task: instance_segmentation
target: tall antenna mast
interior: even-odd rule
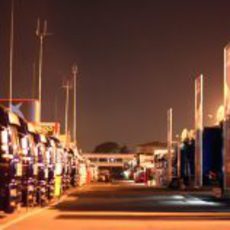
[[[13,90],[13,58],[14,42],[14,0],[11,0],[11,22],[10,39],[10,52],[9,59],[10,57],[9,64],[9,106],[10,110],[12,110],[12,106]]]
[[[46,19],[43,23],[43,28],[41,31],[40,24],[40,19],[38,19],[37,22],[36,35],[39,39],[40,40],[39,57],[39,74],[38,72],[39,77],[39,81],[38,98],[40,106],[39,113],[39,121],[41,121],[42,101],[42,76],[43,58],[43,43],[46,36],[51,35],[51,34],[47,32],[47,21]]]

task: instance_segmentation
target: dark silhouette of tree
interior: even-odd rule
[[[120,146],[120,153],[129,153],[130,152],[129,148],[125,145],[124,144],[121,148]]]
[[[120,152],[120,147],[118,143],[114,142],[104,142],[104,143],[97,145],[94,150],[95,153],[116,153]]]

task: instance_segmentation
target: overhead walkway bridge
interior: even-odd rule
[[[93,163],[100,168],[108,168],[119,167],[123,168],[125,164],[127,164],[135,160],[135,154],[133,153],[83,153],[83,156],[87,159],[88,159]]]

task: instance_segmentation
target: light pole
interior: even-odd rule
[[[77,87],[76,80],[77,82],[78,67],[75,63],[72,67],[73,79],[73,85],[74,83],[73,88],[74,86],[73,93],[73,98],[74,96],[73,101],[73,138],[74,144],[75,146],[77,142],[76,131],[77,127],[76,126],[76,100],[77,94],[76,96]]]
[[[13,58],[14,42],[14,0],[12,0],[11,3],[11,22],[10,39],[10,52],[9,59],[10,57],[9,64],[9,106],[10,110],[12,110],[12,106],[13,90]]]
[[[68,121],[69,105],[69,91],[71,87],[70,82],[71,81],[67,80],[66,84],[63,85],[63,89],[64,87],[66,91],[65,104],[65,133],[67,139],[68,137]]]
[[[178,133],[176,136],[177,153],[177,177],[180,178],[181,176],[181,156],[180,141],[180,137]]]
[[[200,74],[195,80],[195,85],[194,83],[195,89],[195,126],[195,154],[195,186],[198,187],[202,187],[203,185],[203,166],[202,168],[203,162],[203,128],[204,130],[203,114],[204,106],[203,108],[204,102],[204,86],[203,88],[204,82],[204,78],[202,74]]]
[[[172,177],[172,127],[173,129],[172,124],[173,126],[172,121],[173,111],[171,107],[167,112],[167,140],[168,156],[168,181],[170,184]]]
[[[44,38],[49,35],[51,34],[47,33],[47,20],[45,20],[43,26],[43,30],[41,30],[40,25],[40,21],[38,18],[36,32],[36,36],[38,37],[40,41],[39,56],[39,74],[38,72],[39,78],[39,86],[38,93],[39,93],[38,97],[40,109],[39,110],[39,121],[41,121],[41,117],[42,103],[42,75],[43,57],[43,48]]]

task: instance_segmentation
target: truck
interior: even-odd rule
[[[19,117],[20,124],[19,131],[19,140],[22,151],[22,156],[21,154],[22,162],[22,179],[21,183],[22,199],[22,204],[25,206],[31,207],[36,205],[36,182],[35,178],[36,174],[36,168],[35,170],[34,166],[36,163],[35,147],[35,143],[32,135],[30,132],[30,128],[28,127],[28,123],[23,119]]]
[[[4,108],[4,107],[0,106],[0,157],[0,208],[4,211],[8,213],[12,213],[20,206],[21,202],[21,191],[22,169],[22,151],[20,143],[19,133],[20,125],[19,117],[15,114]]]

